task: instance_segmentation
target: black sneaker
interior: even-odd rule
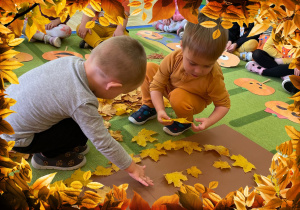
[[[90,46],[83,40],[81,40],[79,44],[79,47],[85,49],[89,48]]]
[[[146,105],[142,105],[142,107],[137,111],[130,116],[128,117],[129,121],[135,124],[139,125],[143,124],[147,121],[156,117],[156,112],[155,108],[151,108]]]
[[[85,165],[86,161],[86,159],[84,155],[73,152],[68,152],[64,154],[62,154],[52,158],[48,158],[44,156],[40,153],[35,153],[32,158],[31,161],[32,166],[37,169],[46,169],[67,170],[74,170],[79,168]]]
[[[180,135],[181,134],[185,131],[191,128],[191,124],[190,123],[186,124],[183,124],[176,121],[174,121],[173,124],[166,126],[163,127],[163,130],[168,134],[174,136]]]
[[[88,153],[90,149],[88,145],[87,144],[83,146],[78,146],[73,148],[72,151],[78,153],[82,155],[84,155]]]
[[[290,80],[291,79],[285,79],[282,83],[282,85],[283,89],[290,93],[295,94],[300,91],[294,86]]]

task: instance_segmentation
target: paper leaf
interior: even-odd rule
[[[148,156],[152,159],[157,162],[159,160],[159,156],[162,155],[166,155],[166,151],[164,150],[158,150],[154,148],[150,149],[142,150],[140,155],[142,159],[143,158],[148,157]]]
[[[163,142],[165,143],[161,143],[155,144],[155,147],[159,150],[163,149],[168,150],[175,149],[176,145],[173,141],[172,143],[172,140],[168,140],[168,141]]]
[[[83,177],[85,173],[86,175],[86,172],[85,171],[81,171],[81,169],[77,169],[71,176],[72,177],[68,178],[65,180],[64,181],[65,184],[69,185],[74,181],[80,181],[84,186],[88,183],[92,181],[88,179],[86,181]]]
[[[142,129],[138,134],[138,135],[133,137],[132,140],[132,142],[137,142],[138,145],[145,147],[148,144],[145,142],[152,142],[158,139],[152,137],[150,136],[156,134],[156,132],[154,131],[149,130],[145,129]]]
[[[177,119],[172,119],[168,120],[164,119],[161,121],[167,122],[171,122],[175,121],[183,124],[194,123],[190,121],[189,121],[185,118],[175,118]]]
[[[109,132],[114,139],[118,141],[123,141],[123,135],[122,135],[120,130],[115,131],[111,130],[109,130]]]
[[[194,150],[201,152],[202,150],[202,148],[198,146],[200,144],[196,142],[186,141],[175,141],[174,143],[176,147],[175,146],[175,150],[178,150],[183,148],[185,152],[186,152],[190,155]]]
[[[226,147],[222,146],[208,145],[204,145],[204,150],[206,151],[213,150],[220,154],[220,155],[224,155],[229,157],[230,156],[229,151]]]
[[[128,4],[128,6],[133,7],[138,7],[142,4],[141,3],[140,1],[132,1],[132,2]]]
[[[98,182],[91,182],[87,184],[87,188],[88,187],[92,189],[98,189],[103,187],[104,185]]]
[[[165,174],[165,177],[168,182],[168,184],[174,183],[175,188],[176,187],[180,187],[183,183],[182,184],[181,180],[186,181],[189,179],[184,175],[183,176],[182,172],[172,172],[174,173],[169,173]]]
[[[39,190],[43,187],[45,186],[48,187],[52,181],[55,175],[56,175],[56,171],[55,173],[49,174],[41,177],[37,179],[31,187],[34,190]]]
[[[102,166],[97,166],[96,170],[93,172],[93,175],[104,176],[108,176],[113,174],[112,169],[113,168],[106,168]]]
[[[230,168],[231,168],[231,167],[227,161],[223,161],[219,160],[220,161],[215,161],[213,165],[215,168],[225,169]]]
[[[299,140],[300,138],[300,132],[296,130],[293,126],[285,126],[285,129],[289,137],[294,140]]]
[[[95,21],[92,20],[92,21],[87,22],[85,26],[85,28],[91,29],[94,28],[95,24]]]
[[[191,168],[186,169],[188,174],[192,175],[193,177],[198,178],[198,175],[203,173],[202,172],[202,171],[197,168],[196,166],[192,166]]]
[[[218,29],[214,31],[212,37],[213,35],[213,39],[216,39],[220,37],[221,33],[222,32]]]
[[[152,19],[148,22],[150,23],[163,19],[167,19],[172,17],[175,12],[175,2],[172,0],[158,0],[154,5],[152,8]],[[183,15],[179,10],[180,14],[182,14],[184,17],[184,13]],[[178,7],[179,8],[180,8],[179,4]]]
[[[89,17],[95,17],[95,13],[90,9],[88,8],[84,8],[82,11],[83,13]]]
[[[242,167],[245,173],[251,171],[252,169],[256,169],[254,165],[252,163],[248,162],[248,160],[239,154],[238,156],[234,155],[233,155],[230,157],[231,159],[237,161],[232,164],[233,166],[237,166]]]
[[[199,24],[202,25],[204,27],[209,28],[213,28],[217,26],[217,23],[213,21],[206,21]]]
[[[109,20],[105,17],[99,17],[99,23],[103,26],[109,26],[110,25]]]
[[[209,183],[209,189],[213,189],[217,188],[218,184],[218,182],[217,181],[213,181]]]
[[[142,12],[142,9],[138,8],[139,9],[136,9],[129,15],[133,16],[137,15]]]

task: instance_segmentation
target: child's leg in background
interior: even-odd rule
[[[105,27],[98,24],[95,24],[94,28],[91,29],[92,33],[92,34],[87,33],[84,39],[85,42],[90,46],[94,48],[95,47],[101,43],[103,41],[112,37],[116,28],[114,27]],[[129,35],[127,31],[125,29],[124,34],[125,35]],[[76,29],[76,30],[78,34],[78,31],[80,24],[79,24]]]
[[[78,124],[71,118],[68,118],[61,121],[57,124],[53,126],[49,129],[40,133],[35,134],[34,138],[31,144],[27,147],[14,147],[14,150],[24,153],[41,153],[47,157],[51,158],[70,151],[75,147],[80,146],[84,146],[88,139],[83,133]]]
[[[61,24],[56,27],[55,27],[50,30],[46,30],[46,34],[54,37],[65,38],[69,37],[70,36],[71,36],[72,31],[70,27],[69,26],[64,24]]]
[[[285,64],[281,65],[278,65],[275,67],[263,70],[261,75],[265,76],[278,77],[278,78],[283,77],[289,75],[293,75],[294,73],[294,69],[289,69],[289,64]]]
[[[265,51],[258,49],[254,51],[252,56],[254,61],[260,65],[261,66],[268,69],[271,68],[278,66],[278,64],[274,61],[276,60]]]
[[[249,40],[243,44],[237,49],[239,53],[246,52],[252,52],[257,49],[258,43],[258,41],[254,39],[250,39],[252,40]]]
[[[202,112],[207,105],[207,102],[197,95],[191,93],[179,88],[175,89],[169,93],[169,97],[170,103],[178,118],[186,118],[188,119],[186,120],[193,121],[193,115]]]

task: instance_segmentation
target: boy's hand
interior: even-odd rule
[[[144,171],[146,166],[142,166],[138,165],[133,161],[132,161],[131,165],[126,169],[125,170],[132,178],[136,180],[142,184],[146,186],[153,185],[153,181],[147,176],[145,175],[145,171]]]
[[[200,122],[200,124],[199,125],[195,125],[193,122],[192,126],[192,130],[195,132],[197,132],[207,129],[209,127],[210,127],[209,119],[207,118],[196,118],[195,120],[196,122]]]
[[[163,121],[163,119],[168,120],[170,120],[171,119],[164,110],[160,110],[162,111],[158,111],[157,114],[157,119],[159,122],[160,123],[164,125],[170,125],[174,122],[167,122]]]
[[[78,35],[83,39],[84,39],[87,33],[92,34],[92,33],[91,29],[86,28],[85,25],[86,24],[81,24],[79,27],[78,31]]]

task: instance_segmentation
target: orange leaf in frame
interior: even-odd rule
[[[221,22],[221,26],[226,29],[228,29],[232,28],[233,24],[231,21],[225,20]]]
[[[139,209],[147,210],[151,210],[151,209],[149,205],[139,194],[134,191],[134,195],[130,203],[129,209],[130,208],[132,210],[141,210]]]
[[[13,29],[13,31],[17,36],[21,36],[22,35],[22,31],[24,23],[24,20],[17,19],[13,21],[10,25]]]
[[[196,24],[198,23],[198,9],[200,6],[202,2],[202,0],[196,0],[192,2],[191,2],[184,0],[177,0],[178,9],[180,14],[186,19],[190,22]]]
[[[214,208],[214,204],[207,198],[203,198],[203,202],[204,206],[211,210],[215,209]]]
[[[109,20],[105,17],[99,17],[99,23],[103,26],[109,26],[110,25]]]
[[[205,14],[206,16],[212,19],[217,20],[220,16],[222,13],[222,11],[217,12],[212,10],[207,6],[204,6],[201,11],[201,13]]]
[[[139,1],[132,1],[132,2],[128,4],[128,6],[133,7],[139,7],[142,3]]]
[[[249,37],[259,34],[265,31],[270,27],[269,25],[264,23],[259,23],[261,24],[255,24],[248,36]]]
[[[208,28],[213,28],[217,26],[217,23],[213,21],[206,21],[199,24],[202,26]]]
[[[121,3],[117,0],[102,0],[101,2],[101,6],[105,13],[106,13],[111,17],[114,19],[119,16],[125,19],[124,10],[124,8]]]
[[[172,17],[174,15],[175,11],[175,2],[172,0],[158,0],[154,5],[152,9],[152,19],[148,22],[150,23],[163,19],[168,19]],[[179,10],[180,10],[179,4],[178,6]],[[179,13],[184,16],[181,12]]]
[[[48,187],[52,181],[55,175],[56,175],[56,171],[55,173],[49,174],[41,177],[36,180],[31,187],[33,189],[38,190],[45,186]]]
[[[243,12],[242,9],[238,8],[233,5],[229,5],[226,9],[226,13],[232,13],[238,16],[238,17],[243,18],[245,17]]]
[[[300,11],[298,11],[295,15],[293,19],[294,23],[297,27],[299,30],[300,26]]]
[[[1,24],[0,23],[0,27],[1,33],[5,33],[5,34],[13,32],[10,30],[10,29]]]
[[[268,203],[267,202],[265,206],[264,204],[264,208],[269,209],[277,209],[275,208],[280,207],[283,201],[284,200],[280,200],[282,199],[276,197],[276,198],[271,199]]]
[[[151,2],[147,2],[146,4],[145,2],[144,8],[147,9],[147,10],[152,8],[152,3]]]
[[[175,195],[167,196],[163,196],[156,200],[153,204],[151,210],[161,210],[166,209],[162,207],[166,205],[164,204],[179,204],[179,199],[178,195],[174,194]]]
[[[224,3],[220,3],[216,1],[210,1],[209,3],[208,1],[207,7],[211,9],[212,11],[219,12],[223,9],[223,5],[225,5]]]
[[[286,8],[287,10],[294,11],[296,6],[294,2],[291,0],[283,0],[282,2]]]
[[[90,4],[93,9],[98,12],[100,12],[102,8],[101,9],[101,5],[97,2],[93,0],[89,2],[91,3]]]

